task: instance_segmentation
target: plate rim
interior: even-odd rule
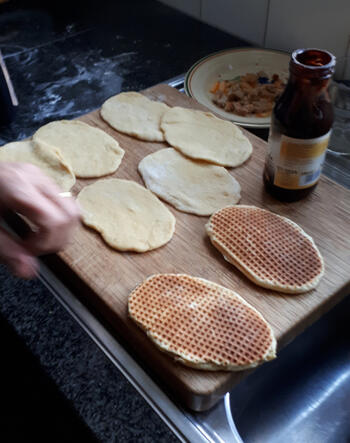
[[[282,55],[287,55],[290,57],[291,53],[287,51],[266,48],[250,47],[238,47],[236,48],[232,48],[220,50],[209,54],[201,58],[194,63],[188,70],[185,75],[184,82],[184,90],[187,96],[195,99],[192,93],[189,85],[190,79],[195,69],[204,62],[211,58],[214,58],[218,56],[226,53],[245,52],[254,52],[252,51],[261,52],[274,53]],[[266,123],[252,123],[238,122],[234,120],[229,120],[234,122],[237,125],[245,127],[256,128],[270,128],[270,122]],[[225,117],[220,116],[221,119]]]

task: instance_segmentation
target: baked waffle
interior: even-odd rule
[[[237,371],[254,367],[275,357],[276,342],[272,329],[257,310],[251,306],[240,296],[231,290],[209,281],[183,274],[160,274],[149,277],[130,294],[128,303],[129,315],[147,334],[152,341],[163,351],[168,353],[185,365],[199,369]]]
[[[225,259],[234,265],[256,284],[274,290],[286,293],[302,293],[313,289],[319,282],[324,272],[324,266],[323,259],[312,238],[302,230],[300,226],[288,219],[257,207],[240,205],[225,207],[212,215],[206,227],[207,232],[213,245],[224,255]]]

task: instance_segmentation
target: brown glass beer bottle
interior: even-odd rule
[[[285,89],[276,103],[272,115],[264,173],[264,181],[267,191],[281,201],[294,201],[303,198],[315,188],[319,179],[329,140],[333,121],[333,109],[328,87],[335,68],[335,57],[327,51],[316,49],[297,49],[292,54],[289,67],[290,75]]]

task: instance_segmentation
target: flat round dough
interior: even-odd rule
[[[252,152],[252,145],[237,126],[230,122],[217,118],[212,113],[178,107],[174,107],[167,111],[162,118],[161,125],[166,141],[172,146],[191,158],[204,160],[216,164],[232,167],[238,166],[247,160],[250,156]]]
[[[79,121],[60,120],[49,123],[40,128],[33,136],[33,140],[38,143],[45,143],[59,150],[66,161],[70,163],[74,172],[77,177],[85,178],[100,177],[115,172],[120,164],[124,154],[124,150],[120,148],[118,142],[104,131]]]
[[[236,179],[230,175],[228,171],[223,167],[210,164],[206,162],[192,160],[184,156],[171,147],[166,149],[162,149],[143,158],[139,164],[138,168],[147,187],[160,197],[181,211],[195,214],[203,216],[208,216],[223,207],[237,203],[240,199],[240,186]]]
[[[19,162],[32,164],[40,168],[44,174],[51,178],[58,186],[63,191],[69,191],[75,183],[75,176],[71,168],[60,155],[59,153],[47,146],[38,145],[31,140],[25,140],[27,141],[13,142],[0,147],[0,161],[7,162]]]
[[[150,191],[135,182],[121,179],[105,179],[96,182],[83,188],[77,199],[81,207],[83,222],[88,226],[98,231],[110,246],[121,251],[130,251],[143,252],[157,248],[165,244],[172,238],[175,228],[175,218],[162,202]]]
[[[114,128],[119,131],[143,140],[150,141],[164,141],[164,135],[160,128],[160,122],[163,115],[169,108],[166,104],[150,100],[142,94],[134,92],[125,92],[112,97],[105,102],[102,106],[100,112],[103,119]]]

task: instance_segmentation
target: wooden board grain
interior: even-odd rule
[[[243,130],[250,139],[254,147],[253,155],[245,164],[230,171],[242,186],[242,198],[240,203],[262,207],[292,219],[313,237],[325,260],[326,272],[319,286],[314,291],[300,295],[284,295],[258,287],[249,281],[245,276],[224,260],[221,254],[211,245],[204,228],[208,218],[185,214],[168,206],[176,218],[176,231],[172,240],[162,248],[146,253],[120,253],[108,247],[97,233],[84,227],[79,229],[72,243],[62,252],[58,254],[58,259],[70,268],[85,290],[81,297],[86,297],[175,393],[192,409],[203,409],[210,406],[241,378],[242,373],[206,372],[184,367],[156,349],[143,332],[127,317],[127,298],[132,289],[148,276],[157,273],[186,273],[211,280],[236,291],[261,312],[272,327],[277,337],[279,350],[350,291],[350,191],[323,177],[314,193],[303,201],[285,204],[274,199],[265,192],[262,179],[266,142]],[[102,120],[98,110],[80,118],[84,122],[103,129],[117,140],[125,151],[125,156],[119,170],[112,176],[134,180],[143,184],[137,169],[138,162],[148,154],[164,147],[163,143],[144,142],[117,132]],[[158,85],[145,91],[145,95],[153,99],[162,101],[171,106],[178,106],[205,109],[198,103],[166,85]],[[94,180],[79,179],[73,190],[74,194]]]

